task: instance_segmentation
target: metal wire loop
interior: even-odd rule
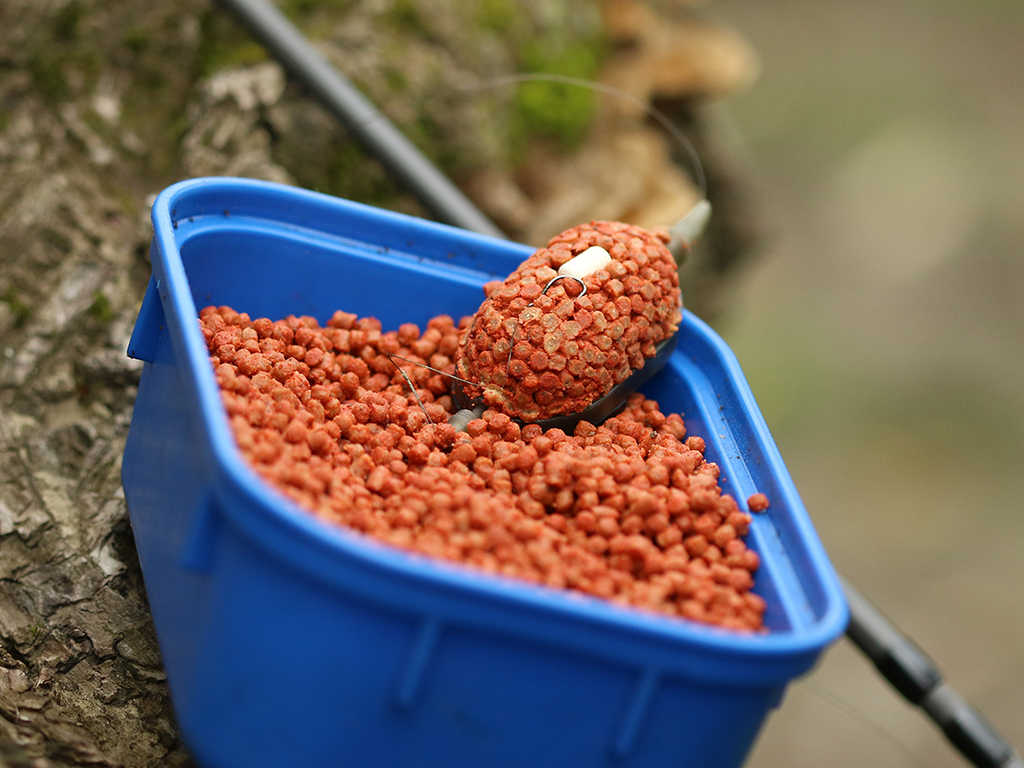
[[[582,279],[573,275],[557,275],[548,282],[542,290],[542,294],[546,295],[551,286],[557,281],[561,279],[569,279],[574,280],[579,283],[582,288],[582,292],[575,298],[579,298],[585,295],[587,291],[586,285]]]

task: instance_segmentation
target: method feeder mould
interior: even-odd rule
[[[581,421],[599,423],[622,407],[631,393],[664,365],[674,349],[683,306],[678,277],[678,264],[706,226],[711,208],[705,199],[673,229],[648,230],[618,222],[593,222],[564,231],[528,258],[504,281],[485,285],[486,298],[462,337],[455,357],[453,395],[462,410],[450,420],[460,430],[486,407],[498,409],[521,422],[570,431]]]

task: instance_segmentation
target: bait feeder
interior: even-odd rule
[[[631,393],[640,389],[642,385],[659,372],[669,361],[677,346],[679,331],[655,346],[655,355],[646,360],[643,367],[636,370],[623,381],[616,385],[605,395],[596,400],[584,410],[576,413],[559,415],[533,422],[545,430],[559,428],[568,434],[572,434],[578,424],[582,421],[598,424],[621,411],[626,404]],[[456,404],[459,408],[467,410],[477,409],[473,414],[482,413],[484,408],[482,399],[473,400],[465,394],[462,383],[457,379],[452,383],[452,393]]]
[[[767,601],[765,634],[744,634],[615,605],[590,596],[509,580],[398,550],[314,518],[261,480],[237,451],[197,319],[198,307],[226,304],[255,318],[310,314],[324,323],[336,309],[379,317],[386,329],[448,313],[455,317],[475,312],[485,283],[511,273],[532,248],[290,187],[255,181],[219,178],[185,181],[162,192],[153,208],[152,275],[128,351],[145,362],[123,461],[123,482],[138,552],[178,721],[192,754],[206,768],[317,766],[444,766],[448,768],[739,766],[790,680],[810,670],[825,647],[843,633],[849,615],[841,588],[730,349],[692,313],[684,313],[675,352],[641,390],[669,412],[682,412],[689,432],[705,438],[708,459],[719,463],[724,491],[741,500],[760,490],[773,501],[767,513],[755,515],[747,542],[761,557],[755,591]]]

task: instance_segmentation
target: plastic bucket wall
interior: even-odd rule
[[[773,507],[755,518],[747,543],[761,555],[756,591],[768,601],[765,635],[746,635],[619,607],[585,596],[507,580],[399,551],[315,519],[258,479],[237,453],[197,321],[197,307],[227,304],[254,317],[308,314],[324,323],[337,308],[378,317],[388,329],[441,314],[472,315],[482,300],[481,285],[511,272],[532,249],[293,188],[236,179],[201,179],[174,185],[154,205],[153,273],[128,352],[145,363],[124,458],[122,480],[175,708],[188,744],[202,764],[212,768],[310,766],[434,766],[447,768],[577,766],[738,766],[790,680],[806,671],[844,628],[848,613],[836,578],[731,352],[705,324],[686,312],[679,345],[668,366],[643,388],[668,412],[682,412],[689,432],[706,438],[708,458],[721,466],[724,490],[741,501],[757,490],[769,494]]]

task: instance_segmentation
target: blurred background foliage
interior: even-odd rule
[[[1000,0],[967,3],[958,0],[830,3],[726,0],[708,5],[709,13],[741,29],[763,58],[759,82],[725,105],[771,212],[761,254],[717,326],[735,351],[836,567],[937,660],[950,682],[994,722],[1019,750],[1024,742],[1024,513],[1024,214],[1024,5]],[[793,687],[786,703],[771,720],[750,765],[956,766],[965,764],[919,714],[892,696],[846,643],[838,645],[812,677]]]

